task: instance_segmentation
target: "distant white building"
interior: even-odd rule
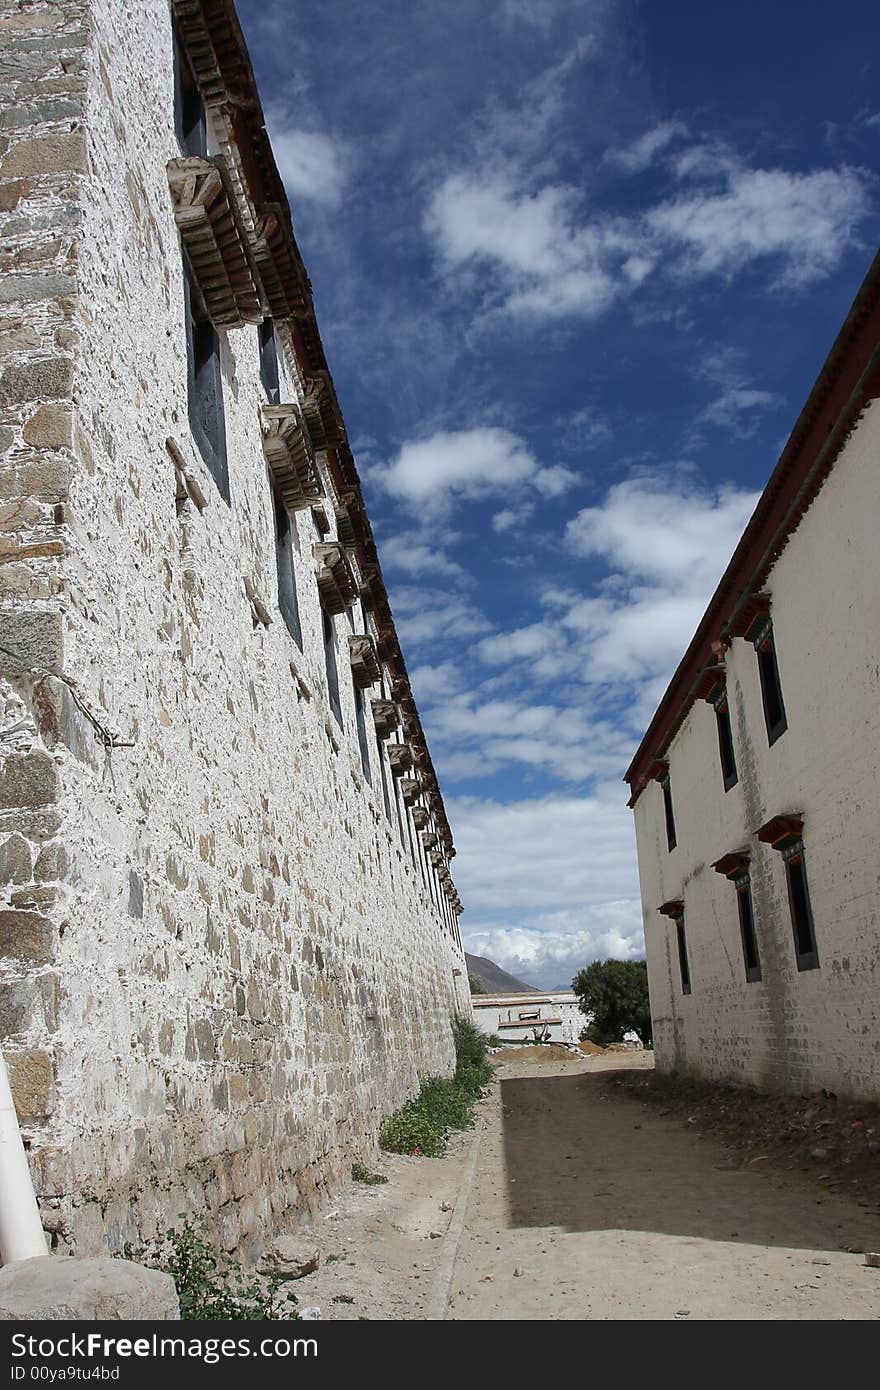
[[[570,991],[552,992],[538,994],[506,994],[473,996],[471,1000],[477,1025],[489,1036],[496,1034],[505,1042],[518,1041],[526,1042],[547,1041],[577,1043],[582,1029],[588,1022],[579,1007],[577,996]]]

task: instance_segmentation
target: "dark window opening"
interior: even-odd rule
[[[389,821],[391,821],[391,810],[383,746],[381,740],[377,735],[376,741],[381,778],[384,804],[386,815]]]
[[[736,784],[738,780],[729,708],[726,699],[722,699],[715,707],[715,711],[724,789],[726,791]]]
[[[392,776],[392,789],[394,800],[399,835],[402,847],[404,844],[404,834],[403,821],[401,816],[400,801],[400,794],[397,779]]]
[[[682,994],[691,994],[691,981],[688,958],[684,920],[682,916],[675,920],[681,981]]]
[[[207,153],[207,126],[206,109],[187,55],[179,36],[175,36],[174,55],[174,71],[175,85],[174,102],[175,130],[183,154],[190,157],[205,157]]]
[[[796,952],[798,970],[803,971],[820,967],[804,862],[802,853],[796,853],[786,860],[786,870],[789,900]]]
[[[676,845],[676,831],[670,784],[667,776],[662,783],[666,831],[668,850],[673,850]]]
[[[737,884],[737,894],[739,917],[746,976],[747,982],[757,982],[761,980],[761,970],[759,953],[754,921],[753,908],[749,881]]]
[[[274,321],[270,318],[266,318],[258,326],[260,369],[261,382],[269,404],[280,404],[280,383],[277,346],[274,327]]]
[[[341,728],[343,724],[339,690],[338,672],[336,656],[336,640],[335,627],[332,617],[322,608],[323,637],[329,701],[333,713]]]
[[[278,498],[273,498],[276,523],[276,554],[279,608],[289,632],[299,648],[303,651],[303,641],[294,566],[293,523],[287,510]]]
[[[366,720],[365,701],[364,692],[353,679],[354,695],[358,740],[363,773],[368,783],[372,783]]]
[[[224,499],[229,503],[230,497],[219,337],[212,323],[205,315],[188,264],[185,260],[185,321],[187,341],[187,356],[188,418],[195,442]]]
[[[786,730],[787,724],[781,689],[774,639],[771,631],[758,645],[757,650],[759,672],[766,726],[770,746]]]

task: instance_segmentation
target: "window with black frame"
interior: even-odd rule
[[[798,972],[819,968],[819,959],[806,872],[803,844],[799,842],[783,850],[789,902]]]
[[[722,690],[714,702],[714,707],[724,790],[728,791],[738,782],[738,776],[728,700],[726,690]]]
[[[207,312],[187,255],[183,251],[184,287],[184,312],[187,353],[187,400],[189,421],[194,440],[224,499],[229,502],[230,498],[220,345],[219,336]],[[175,91],[174,96],[175,129],[182,153],[187,156],[205,157],[207,153],[207,112],[188,57],[179,35],[175,33],[174,64]]]
[[[273,495],[276,529],[276,559],[279,609],[289,632],[299,648],[303,650],[303,639],[297,592],[294,554],[297,548],[295,522],[280,499]]]
[[[736,892],[746,979],[748,983],[759,982],[762,977],[759,950],[755,927],[750,878],[747,872],[737,876],[734,880]]]
[[[261,382],[269,404],[280,404],[280,378],[277,345],[273,319],[266,317],[258,326],[258,334]]]
[[[775,742],[787,729],[787,722],[781,687],[776,647],[772,623],[768,618],[755,641],[764,713],[769,745],[772,746]]]
[[[340,698],[336,649],[336,639],[335,624],[333,619],[322,605],[321,609],[323,632],[323,638],[329,702],[333,713],[341,728],[343,723]]]

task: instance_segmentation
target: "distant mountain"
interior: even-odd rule
[[[489,994],[536,994],[541,992],[535,987],[517,979],[503,970],[494,962],[489,959],[465,953],[468,973],[480,982]]]

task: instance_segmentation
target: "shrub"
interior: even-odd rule
[[[360,1162],[357,1162],[352,1165],[351,1172],[351,1176],[354,1181],[367,1185],[378,1185],[387,1183],[387,1177],[379,1173],[373,1172]]]
[[[177,1290],[181,1320],[221,1321],[236,1320],[298,1320],[298,1314],[293,1307],[285,1307],[283,1303],[296,1304],[296,1297],[291,1293],[279,1295],[281,1281],[273,1276],[247,1278],[242,1268],[208,1242],[202,1227],[186,1219],[183,1229],[167,1232],[158,1247],[139,1254],[142,1262],[171,1274]],[[125,1252],[127,1257],[135,1258],[129,1247]]]
[[[443,1155],[450,1130],[466,1130],[473,1122],[473,1107],[494,1074],[487,1060],[488,1040],[470,1019],[455,1018],[452,1025],[456,1056],[456,1068],[453,1078],[429,1078],[423,1082],[418,1096],[388,1118],[380,1130],[380,1146],[387,1151],[435,1157]]]

